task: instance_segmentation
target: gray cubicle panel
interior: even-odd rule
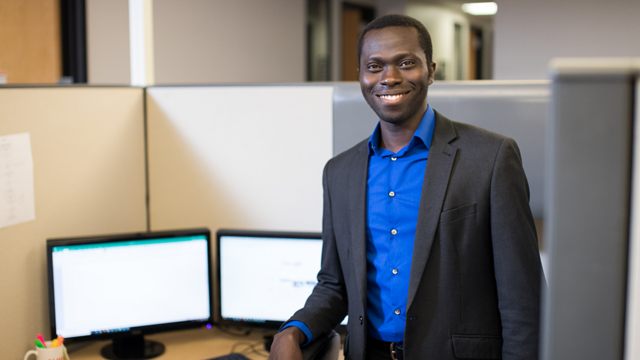
[[[640,121],[640,80],[639,75],[636,80],[635,90],[634,123],[634,129],[632,177],[632,192],[630,225],[629,266],[627,286],[627,303],[625,345],[625,360],[631,360],[640,359],[640,342],[636,340],[640,338],[640,190],[640,142],[636,139],[640,139]],[[640,75],[640,59],[637,59],[637,73]]]
[[[434,109],[452,120],[472,124],[514,138],[520,147],[524,167],[529,183],[531,196],[530,203],[534,217],[543,219],[543,200],[544,146],[545,128],[550,96],[549,81],[483,81],[461,82],[436,82],[429,88],[428,101]],[[334,155],[344,151],[370,135],[378,121],[377,117],[364,100],[358,83],[334,83]]]
[[[631,182],[634,76],[634,72],[628,65],[615,61],[559,60],[553,63],[552,106],[546,146],[549,150],[546,163],[545,226],[549,260],[547,271],[548,290],[544,297],[541,358],[545,360],[583,360],[622,359],[624,339]]]
[[[145,231],[147,222],[146,205],[143,88],[66,86],[62,87],[0,87],[0,136],[28,133],[33,162],[35,210],[35,220],[6,227],[0,229],[0,355],[1,359],[22,359],[26,351],[34,348],[35,334],[42,333],[46,339],[50,334],[45,247],[47,238]],[[0,206],[7,197],[0,193]]]

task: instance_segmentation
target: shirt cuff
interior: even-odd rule
[[[284,330],[285,328],[293,326],[298,328],[306,335],[307,339],[307,341],[303,344],[300,346],[305,346],[311,342],[312,340],[312,334],[310,330],[307,325],[300,321],[292,321],[284,325],[280,331]]]

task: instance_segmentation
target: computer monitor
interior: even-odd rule
[[[303,307],[307,298],[317,283],[317,277],[321,264],[322,241],[320,233],[259,231],[235,230],[218,230],[217,235],[217,254],[218,300],[216,304],[220,318],[217,322],[224,325],[235,325],[251,327],[264,327],[277,329],[299,309]],[[346,325],[347,318],[341,325]]]
[[[102,348],[102,355],[109,359],[132,358],[150,358],[161,354],[164,350],[164,345],[143,339],[144,334],[206,326],[210,327],[213,321],[211,295],[210,231],[206,229],[181,230],[84,237],[47,240],[48,278],[51,332],[52,338],[63,336],[66,342],[113,339],[113,343]]]

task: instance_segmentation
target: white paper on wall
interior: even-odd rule
[[[0,228],[35,220],[33,161],[32,157],[29,133],[21,133],[12,135],[0,136]]]

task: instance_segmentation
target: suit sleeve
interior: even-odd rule
[[[527,180],[523,169],[519,150],[514,140],[508,138],[503,140],[495,160],[491,183],[491,226],[495,276],[497,287],[503,339],[502,359],[538,360],[540,309],[541,269],[536,231],[529,205],[529,190]]]
[[[301,321],[307,325],[312,334],[313,338],[318,338],[334,329],[344,318],[347,313],[347,296],[344,279],[335,236],[333,232],[329,175],[330,161],[325,167],[323,175],[323,186],[324,190],[323,201],[323,243],[321,267],[317,277],[318,283],[307,300],[304,307],[298,311],[287,321]]]

